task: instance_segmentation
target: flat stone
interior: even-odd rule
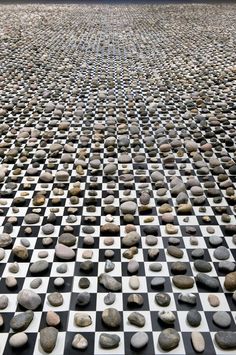
[[[143,332],[136,332],[131,338],[130,342],[132,347],[138,350],[146,346],[149,340],[147,333]]]
[[[135,290],[139,289],[140,285],[140,283],[139,278],[135,275],[134,275],[130,277],[129,281],[129,285],[131,289]]]
[[[55,253],[58,258],[64,260],[70,260],[74,258],[75,256],[75,252],[71,248],[59,243],[55,246]]]
[[[154,272],[158,272],[162,270],[162,264],[157,262],[149,264],[149,270],[153,271]]]
[[[3,310],[7,308],[9,303],[9,299],[8,296],[4,295],[1,295],[0,298],[0,310]]]
[[[230,326],[232,321],[230,315],[225,311],[218,311],[213,314],[212,318],[214,322],[217,326],[222,328],[226,328]]]
[[[169,245],[171,246],[168,246],[167,251],[168,254],[176,258],[182,258],[184,254],[183,252],[184,251],[179,248],[173,245]]]
[[[40,220],[40,216],[38,214],[34,213],[30,213],[26,215],[25,214],[24,221],[27,224],[37,224]]]
[[[31,273],[34,274],[42,273],[46,271],[48,269],[49,265],[48,261],[44,260],[40,260],[35,262],[30,266],[30,269],[29,267]]]

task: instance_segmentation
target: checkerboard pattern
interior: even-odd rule
[[[75,334],[80,333],[88,339],[89,345],[84,353],[91,355],[122,354],[158,355],[166,353],[158,346],[158,335],[166,327],[157,317],[162,308],[155,301],[156,292],[162,291],[170,294],[171,302],[165,309],[173,312],[177,318],[173,326],[179,332],[181,339],[178,347],[169,353],[173,355],[195,355],[191,340],[191,332],[197,330],[203,334],[206,344],[204,355],[227,355],[235,352],[219,349],[214,340],[214,334],[221,329],[213,323],[212,316],[216,310],[226,311],[232,318],[230,330],[236,331],[236,305],[232,299],[232,294],[224,289],[224,273],[219,270],[219,261],[213,257],[214,248],[209,242],[208,226],[214,227],[214,235],[223,238],[223,243],[230,251],[229,261],[235,262],[236,248],[231,235],[227,234],[219,205],[231,218],[230,224],[235,224],[235,195],[229,197],[209,164],[209,158],[204,152],[198,151],[209,170],[206,174],[197,167],[192,155],[182,146],[180,156],[178,147],[172,149],[174,168],[169,169],[165,161],[166,155],[159,150],[160,142],[170,143],[178,139],[183,143],[186,138],[212,144],[212,157],[220,160],[227,155],[229,160],[235,159],[235,103],[233,99],[236,85],[229,73],[224,72],[228,91],[217,82],[225,67],[232,66],[235,58],[230,53],[232,43],[227,39],[224,45],[213,30],[218,26],[227,27],[229,35],[234,34],[235,14],[226,7],[182,5],[180,12],[177,5],[159,6],[66,6],[27,5],[20,7],[18,16],[12,13],[10,6],[1,6],[3,29],[7,32],[7,20],[11,25],[6,43],[12,43],[12,49],[3,60],[3,73],[9,77],[9,82],[4,81],[2,109],[9,103],[13,104],[0,119],[0,124],[7,124],[9,128],[0,135],[1,153],[17,148],[17,154],[8,160],[1,154],[2,164],[7,164],[7,176],[0,186],[0,233],[9,218],[16,217],[12,232],[13,244],[5,249],[5,257],[0,262],[0,295],[7,295],[9,299],[8,307],[0,311],[5,322],[0,331],[0,355],[9,355],[17,353],[8,343],[13,332],[10,326],[11,317],[25,310],[16,301],[19,290],[30,288],[30,283],[35,277],[29,270],[31,264],[39,259],[38,253],[46,249],[49,268],[41,277],[42,283],[37,290],[43,302],[34,313],[34,318],[26,331],[29,341],[21,350],[22,355],[39,355],[44,354],[39,342],[39,331],[46,326],[46,312],[53,309],[60,316],[59,335],[52,355],[72,355],[82,353],[71,346]],[[202,321],[200,327],[192,328],[186,321],[187,312],[192,308],[177,299],[182,291],[173,285],[171,264],[178,260],[167,253],[170,235],[166,232],[159,208],[164,199],[157,195],[158,188],[149,176],[157,170],[164,175],[165,201],[173,207],[174,223],[178,230],[174,237],[179,238],[184,257],[180,260],[188,265],[186,274],[195,280],[197,273],[191,252],[196,248],[203,248],[205,260],[211,263],[213,270],[207,274],[219,279],[220,287],[217,293],[221,303],[217,309],[208,304],[209,291],[196,283],[190,291],[196,296],[196,309],[201,313]],[[105,223],[105,198],[110,195],[114,196],[114,223],[120,226],[120,235],[114,237],[114,243],[110,248],[115,252],[112,261],[116,267],[109,274],[122,282],[122,291],[116,293],[116,301],[112,306],[120,312],[122,319],[120,327],[114,331],[121,339],[119,347],[111,350],[101,349],[98,336],[103,332],[111,332],[102,322],[102,311],[107,307],[103,300],[108,291],[98,283],[98,275],[104,272],[106,258],[104,254],[108,248],[99,227]],[[127,189],[131,190],[129,196],[138,206],[134,222],[141,239],[134,259],[139,263],[138,275],[140,282],[139,290],[132,290],[129,285],[130,274],[127,270],[128,260],[122,255],[126,249],[122,244],[126,223],[119,207],[126,198]],[[189,188],[186,192],[192,207],[191,213],[179,215],[177,211],[176,197],[171,194],[171,180],[174,175],[185,184],[191,175],[198,180],[207,198],[202,207],[196,204]],[[63,263],[55,255],[55,247],[59,236],[68,225],[73,227],[73,232],[76,237],[74,260],[65,262],[68,270],[63,275],[57,272],[57,267]],[[46,191],[44,205],[39,207],[40,221],[31,227],[33,233],[26,235],[24,216],[38,208],[32,205],[32,198],[41,190]],[[19,261],[20,271],[14,275],[9,270],[9,265],[16,261],[11,248],[20,244],[21,237],[30,241],[28,261]],[[54,180],[46,184],[40,181],[40,171],[49,170],[53,174],[66,167],[70,179],[64,183]],[[56,207],[55,232],[49,236],[54,240],[50,246],[44,246],[42,227]],[[86,276],[91,283],[87,290],[91,295],[90,303],[82,308],[76,304],[77,294],[84,291],[79,286],[79,280]],[[211,86],[216,92],[216,98],[211,97],[210,88],[199,87],[195,78],[208,66],[213,68],[209,75],[213,77]],[[140,330],[148,333],[149,341],[146,347],[137,352],[130,345],[131,335]],[[152,215],[157,237],[157,245],[152,247],[146,244],[145,219]],[[76,311],[87,312],[93,320],[91,325],[81,329],[73,323]],[[90,225],[89,216],[94,217],[94,246],[85,247],[83,241],[86,235],[84,227]],[[146,325],[140,329],[128,322],[128,315],[135,310],[145,315]],[[82,255],[84,249],[92,249],[93,270],[87,274],[79,266],[85,260]],[[64,303],[58,307],[52,307],[46,297],[56,290],[63,295]],[[143,306],[131,308],[127,303],[128,296],[134,293],[142,294],[144,301]],[[81,193],[77,204],[71,204],[69,193],[75,182],[80,182]],[[103,175],[103,169],[112,157],[119,170],[111,177]],[[148,210],[144,211],[139,199],[142,189],[147,189],[151,197]],[[45,105],[50,102],[63,107],[62,116],[45,112]],[[206,184],[210,180],[219,191],[220,203],[208,195]],[[151,279],[156,276],[164,277],[166,281],[162,290],[151,287]],[[80,176],[76,170],[81,152],[85,152],[85,166]],[[25,201],[17,214],[14,208],[13,199],[24,195]],[[17,286],[10,290],[5,283],[6,277],[11,275],[17,278]],[[192,245],[186,227],[194,227],[198,245]],[[16,55],[22,66],[22,80],[12,74],[17,64]],[[89,163],[98,154],[102,166],[97,170],[92,169]],[[73,148],[70,163],[64,164],[67,143]],[[235,190],[236,178],[228,172],[226,160],[222,166]],[[163,269],[159,272],[150,271],[149,265],[154,261],[160,262]],[[194,91],[202,91],[204,104],[194,103]],[[18,47],[14,46],[14,25],[21,30]],[[119,163],[119,159],[124,151],[132,158],[128,164]],[[159,253],[155,260],[149,259],[148,250],[158,247]],[[112,150],[105,144],[108,137],[115,137],[117,143]],[[53,143],[61,143],[62,149],[58,155],[50,150]],[[208,119],[215,115],[222,118],[217,126],[210,125]],[[27,171],[37,161],[39,174],[29,175]],[[65,281],[63,287],[55,287],[54,279],[63,276]],[[35,154],[41,148],[47,153],[44,159],[36,160]],[[56,187],[63,190],[57,205],[54,200]],[[209,31],[203,31],[201,26],[205,26],[205,10],[208,15]],[[19,140],[16,135],[24,129],[30,134]],[[71,208],[75,208],[76,222],[70,223]],[[119,143],[125,135],[129,140],[126,148]],[[156,104],[155,113],[151,112],[148,107],[153,100]],[[17,184],[10,194],[6,193],[12,181]],[[20,24],[27,13],[29,21],[23,28]],[[197,114],[206,119],[206,126],[196,119]],[[123,174],[132,174],[129,183],[124,181]],[[68,122],[68,129],[60,129],[60,122]],[[104,124],[105,130],[96,130],[96,124]],[[20,163],[21,169],[20,175],[13,175]],[[16,96],[10,89],[17,84]],[[206,215],[210,217],[210,223],[203,220]],[[21,156],[27,156],[27,161],[21,162]],[[231,139],[233,145],[227,145],[227,139]],[[190,39],[187,35],[188,31],[194,35]],[[112,180],[115,187],[108,188]],[[228,20],[222,23],[222,16]],[[136,156],[143,157],[137,162]],[[188,103],[191,98],[193,106]],[[26,54],[28,49],[30,58]]]

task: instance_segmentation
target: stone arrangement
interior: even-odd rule
[[[56,355],[92,354],[149,355],[170,353],[176,355],[219,355],[236,354],[236,273],[235,268],[236,246],[235,192],[236,176],[236,78],[235,33],[236,5],[120,5],[2,5],[0,20],[1,62],[0,152],[0,355],[38,355],[50,353]]]

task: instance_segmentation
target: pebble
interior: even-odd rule
[[[180,337],[178,333],[175,329],[169,328],[166,329],[162,331],[161,332],[158,338],[158,343],[162,350],[166,351],[170,351],[174,349],[178,346],[180,341]]]
[[[15,334],[10,337],[9,344],[14,348],[18,348],[22,347],[28,342],[28,338],[27,334],[24,333],[24,332],[20,332],[16,334]]]
[[[101,333],[99,337],[99,342],[100,346],[104,349],[114,349],[118,347],[120,342],[120,338],[117,334],[105,333]]]
[[[9,301],[8,296],[4,295],[1,295],[0,298],[0,310],[6,309],[8,306]]]
[[[50,305],[56,307],[57,307],[61,306],[64,302],[63,295],[61,293],[57,292],[54,292],[50,294],[47,297],[47,299]]]
[[[89,344],[87,339],[82,335],[78,333],[74,336],[72,343],[73,348],[80,350],[84,350],[87,349],[88,345]]]
[[[202,334],[202,333],[195,331],[191,333],[191,339],[193,347],[193,348],[197,353],[201,353],[205,351],[205,340]]]
[[[140,283],[139,278],[135,275],[134,275],[130,277],[129,281],[129,285],[131,289],[135,290],[139,289],[140,285]]]
[[[224,285],[225,289],[231,292],[235,291],[236,289],[236,271],[233,272],[229,273],[225,276],[225,278]]]
[[[48,326],[57,327],[60,323],[61,322],[60,317],[58,314],[50,310],[47,313],[46,318],[46,322]]]
[[[228,249],[226,247],[222,246],[218,246],[214,251],[213,253],[214,257],[218,260],[225,260],[229,258],[230,257],[230,253]]]
[[[119,312],[114,308],[106,308],[102,313],[102,320],[107,327],[112,328],[116,328],[120,326],[121,322],[121,317]]]
[[[81,327],[87,327],[91,325],[92,323],[92,319],[90,315],[84,312],[78,312],[74,314],[74,322],[76,326]]]
[[[116,300],[116,294],[114,293],[109,292],[109,293],[104,296],[104,303],[107,305],[112,305]]]
[[[91,299],[91,297],[90,293],[86,292],[81,292],[83,293],[79,293],[77,296],[77,305],[80,306],[84,307],[85,306],[89,304]]]
[[[143,332],[138,332],[133,335],[132,336],[130,341],[131,345],[133,348],[138,350],[141,349],[145,346],[146,346],[149,340],[147,333]]]
[[[174,323],[176,319],[175,314],[171,311],[167,311],[163,310],[163,311],[158,312],[158,318],[163,322],[166,324],[171,325],[169,324],[174,324]]]
[[[216,333],[215,334],[215,340],[217,344],[221,349],[226,350],[236,350],[236,332],[234,331],[220,331]]]
[[[198,327],[201,323],[202,318],[200,313],[196,310],[190,310],[187,314],[187,318],[186,318],[188,323],[189,323],[190,326],[194,327]]]
[[[46,327],[40,330],[40,334],[39,341],[40,339],[40,344],[43,350],[47,353],[51,353],[55,347],[56,345],[58,334],[58,330],[54,327],[53,327],[49,326],[51,327]]]
[[[11,319],[10,323],[10,327],[16,332],[21,332],[27,329],[29,325],[32,321],[34,317],[34,312],[31,310],[27,310],[26,312],[20,313],[16,315]]]
[[[166,307],[169,306],[170,302],[171,302],[171,298],[169,294],[163,292],[161,293],[157,293],[155,296],[155,300],[158,305],[162,307]]]
[[[208,295],[208,300],[209,304],[213,307],[218,307],[220,305],[220,301],[217,295],[213,294],[209,294],[211,295]]]
[[[24,289],[23,290],[19,292],[17,296],[17,300],[20,305],[28,310],[36,310],[39,306],[41,303],[41,297],[33,291],[32,290]]]
[[[144,315],[138,312],[132,312],[128,317],[128,321],[131,322],[129,323],[138,327],[143,327],[145,325],[146,321]]]
[[[230,315],[225,311],[218,311],[214,313],[212,317],[213,320],[216,325],[221,328],[228,328],[232,322],[231,319]]]

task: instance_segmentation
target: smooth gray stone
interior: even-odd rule
[[[154,272],[158,272],[162,270],[162,264],[157,262],[153,263],[152,262],[149,266],[149,269]]]
[[[223,242],[223,238],[218,236],[210,236],[209,239],[209,243],[213,246],[217,247],[221,245]]]
[[[228,350],[236,350],[236,332],[234,331],[220,331],[215,334],[215,340],[217,344],[221,349]]]
[[[39,222],[40,220],[40,215],[39,215],[35,213],[30,213],[26,215],[25,214],[24,221],[27,224],[35,224]]]
[[[201,323],[202,317],[201,319],[201,315],[197,310],[193,309],[195,310],[190,310],[187,314],[187,320],[190,326],[194,327],[198,327]]]
[[[34,317],[34,312],[31,310],[27,310],[27,311],[16,315],[11,319],[10,323],[10,327],[16,332],[21,332],[27,329]]]
[[[219,270],[222,272],[229,273],[235,271],[235,264],[234,262],[226,261],[220,261],[219,265],[218,266]]]
[[[56,271],[59,273],[63,274],[67,272],[68,268],[67,264],[62,264],[58,266],[57,265]]]
[[[165,283],[165,278],[163,277],[154,277],[153,279],[152,277],[151,283],[151,287],[156,288],[163,287]]]
[[[101,333],[99,337],[99,342],[100,346],[104,349],[113,349],[118,347],[120,342],[120,337],[116,334],[105,333]]]
[[[41,260],[34,262],[30,267],[30,272],[33,274],[42,273],[48,269],[49,265],[49,263],[45,260]]]
[[[148,337],[147,333],[143,332],[137,332],[132,336],[130,341],[133,348],[138,349],[138,350],[142,348],[147,345],[148,341],[149,341],[149,337]]]
[[[153,246],[157,244],[158,242],[158,238],[157,240],[156,236],[151,235],[147,235],[146,238],[146,244],[149,246]]]
[[[105,265],[105,272],[110,272],[115,268],[115,264],[110,260],[106,260]]]
[[[90,293],[86,292],[81,292],[83,293],[79,293],[77,297],[77,302],[76,302],[78,306],[85,306],[89,304],[91,297]]]
[[[104,301],[104,303],[107,305],[111,305],[115,302],[116,298],[116,294],[114,293],[109,292],[106,296],[105,294]]]
[[[53,233],[55,229],[54,225],[53,225],[49,223],[46,224],[42,226],[42,232],[46,235],[52,234]]]
[[[106,308],[102,313],[102,320],[105,324],[107,327],[112,328],[116,328],[120,326],[121,322],[121,316],[119,312],[114,308]]]
[[[230,326],[232,321],[230,315],[225,311],[218,311],[214,313],[212,318],[215,324],[222,328],[226,328]]]
[[[220,285],[218,279],[215,278],[203,273],[198,273],[196,276],[196,282],[205,288],[213,291],[217,291],[219,289]]]
[[[125,216],[125,214],[129,214],[134,215],[137,209],[137,204],[135,202],[131,201],[125,201],[127,202],[123,202],[120,206],[121,211]]]
[[[191,253],[191,256],[196,259],[201,258],[204,256],[204,249],[200,248],[198,248],[194,249]]]
[[[208,262],[204,260],[199,259],[195,261],[194,262],[194,267],[195,267],[197,271],[204,273],[209,272],[212,270],[212,265]]]
[[[228,249],[227,248],[223,246],[220,246],[216,248],[213,253],[214,257],[219,260],[226,260],[230,257],[230,253]]]

